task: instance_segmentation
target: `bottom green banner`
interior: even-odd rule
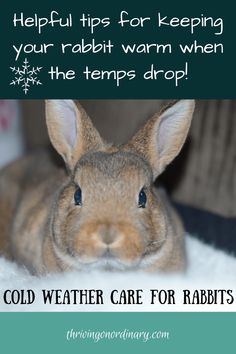
[[[228,353],[235,352],[235,341],[236,313],[0,313],[0,326],[1,352],[9,354],[17,352],[24,353],[93,353],[97,351],[101,353],[120,353],[125,352],[142,353],[146,351],[150,353],[172,354],[179,353]]]

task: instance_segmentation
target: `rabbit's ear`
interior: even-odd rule
[[[49,135],[51,142],[56,150],[63,158],[65,162],[70,169],[73,169],[75,165],[81,156],[83,154],[91,150],[98,150],[102,148],[104,144],[102,139],[89,118],[83,109],[79,104],[75,104],[72,100],[46,100],[46,121]]]
[[[179,153],[185,141],[190,126],[195,104],[193,100],[181,100],[176,103],[168,107],[159,114],[156,114],[152,117],[147,122],[137,133],[127,145],[127,147],[132,149],[141,154],[148,160],[153,170],[154,179],[165,169],[165,168]]]

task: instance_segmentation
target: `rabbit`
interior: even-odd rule
[[[184,230],[180,219],[170,204],[165,193],[153,185],[156,179],[179,153],[186,139],[194,110],[194,100],[184,100],[176,101],[149,119],[128,142],[120,146],[112,146],[104,141],[81,106],[72,100],[46,100],[46,120],[49,137],[54,148],[64,161],[63,168],[54,162],[47,150],[26,156],[4,168],[0,175],[0,245],[2,254],[28,269],[31,273],[39,275],[51,272],[62,272],[72,270],[84,270],[99,269],[115,271],[141,270],[147,272],[167,272],[182,271],[185,267],[185,253]]]

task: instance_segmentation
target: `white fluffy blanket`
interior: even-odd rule
[[[212,247],[204,244],[191,236],[186,236],[188,264],[185,274],[150,274],[135,272],[123,272],[119,273],[107,272],[74,272],[62,274],[53,274],[38,278],[31,275],[24,269],[20,268],[16,265],[0,257],[0,305],[1,311],[217,311],[236,311],[236,304],[200,305],[189,305],[183,304],[183,289],[190,289],[191,293],[196,289],[232,289],[236,301],[236,258]],[[103,291],[104,305],[99,305],[69,304],[51,305],[43,303],[42,289],[61,289],[62,296],[65,290],[78,289],[100,289]],[[35,293],[35,299],[34,303],[30,305],[15,304],[7,305],[3,300],[3,294],[8,289],[32,289]],[[119,299],[119,292],[123,289],[142,289],[142,305],[122,305],[112,304],[110,296],[112,289],[120,290],[116,294],[116,299]],[[162,304],[158,303],[154,305],[150,305],[150,289],[171,289],[175,290],[175,305]]]

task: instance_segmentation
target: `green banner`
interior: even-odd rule
[[[81,2],[68,0],[66,4],[58,1],[36,2],[12,1],[3,4],[0,15],[1,33],[1,65],[0,98],[78,98],[82,99],[103,98],[147,99],[158,98],[235,98],[235,68],[236,54],[234,37],[235,33],[235,6],[233,2],[199,1],[195,3],[187,1],[172,2],[148,0],[144,2],[122,1],[117,2],[99,1],[91,1]]]
[[[91,353],[95,352],[104,353],[126,353],[130,352],[139,353],[178,353],[185,354],[189,353],[196,354],[209,352],[214,354],[234,352],[235,344],[235,335],[236,313],[231,313],[0,313],[1,325],[1,347],[9,354],[17,352],[32,353],[52,352],[57,353]]]

